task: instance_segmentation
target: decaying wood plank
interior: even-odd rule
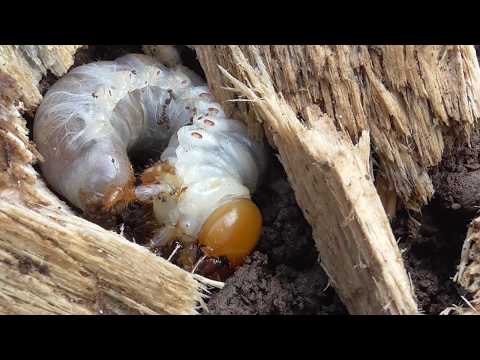
[[[457,273],[454,278],[454,281],[458,283],[469,294],[470,300],[466,300],[467,304],[465,307],[454,308],[454,313],[461,314],[471,314],[480,315],[480,217],[476,217],[470,224],[462,250],[460,262]]]
[[[194,314],[201,301],[201,287],[193,276],[142,247],[132,243],[120,236],[73,215],[67,216],[63,211],[35,204],[21,205],[0,198],[0,313],[15,314],[100,314],[104,313],[123,314]]]
[[[236,46],[221,47],[207,46],[197,46],[196,50],[212,90],[218,93],[225,82],[222,77],[226,77],[233,88],[249,101],[250,109],[263,124],[267,136],[279,152],[279,157],[288,175],[298,202],[308,222],[312,225],[314,238],[321,258],[321,264],[330,278],[340,297],[350,312],[354,314],[417,314],[417,308],[410,282],[388,220],[374,185],[370,162],[370,140],[368,131],[364,130],[358,138],[358,144],[354,145],[348,134],[337,131],[333,118],[314,103],[306,104],[302,111],[302,116],[297,116],[298,110],[277,91],[278,85],[270,75],[267,67],[268,57],[255,46],[248,47],[249,59],[245,57],[241,49]],[[294,66],[285,61],[277,57],[278,66]],[[235,77],[225,70],[219,71],[219,64],[235,72]],[[301,71],[295,68],[285,72]],[[229,90],[228,99],[233,94]]]
[[[277,92],[282,94],[295,113],[305,119],[308,106],[315,104],[333,119],[337,128],[349,135],[355,144],[364,130],[370,130],[373,150],[379,167],[375,178],[383,177],[388,188],[392,188],[406,207],[417,210],[431,198],[433,191],[432,183],[427,173],[428,168],[440,162],[445,142],[445,134],[453,134],[459,140],[468,140],[472,127],[480,115],[480,70],[473,46],[448,45],[438,46],[288,46],[240,46],[248,60],[253,61],[253,47],[260,54]],[[229,46],[196,46],[198,56],[211,84],[223,84],[223,79],[216,65],[221,63],[235,78],[240,76]],[[245,119],[252,117],[252,107],[247,103],[230,103],[225,105],[229,112]],[[232,93],[216,85],[212,90],[220,101],[231,99]]]
[[[205,284],[217,286],[222,285],[191,274],[183,270],[113,232],[104,229],[79,217],[50,191],[32,166],[40,157],[33,144],[29,141],[26,123],[16,107],[21,99],[31,111],[41,99],[37,77],[46,67],[60,76],[72,63],[73,49],[57,47],[52,50],[39,46],[34,50],[27,50],[9,46],[0,46],[0,55],[4,61],[0,71],[0,314],[95,314],[104,313],[125,314],[194,314],[201,303]],[[42,54],[42,62],[30,61],[32,52]],[[5,64],[6,60],[20,62],[17,64]],[[70,60],[64,58],[65,54],[70,54]],[[26,51],[28,55],[24,57],[20,54]],[[13,71],[7,75],[4,70]]]
[[[0,70],[13,78],[16,83],[20,93],[20,99],[24,104],[25,110],[30,112],[37,107],[42,98],[39,87],[40,80],[49,72],[58,77],[64,74],[72,65],[74,61],[74,54],[82,45],[2,45],[0,48]]]

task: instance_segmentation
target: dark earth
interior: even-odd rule
[[[263,234],[256,250],[227,280],[224,288],[213,293],[207,304],[209,314],[346,314],[346,311],[317,260],[317,253],[309,226],[296,203],[293,192],[279,163],[273,155],[270,168],[263,184],[253,197],[262,212],[264,220]],[[441,164],[430,171],[436,192],[430,204],[423,208],[421,214],[400,211],[392,222],[393,231],[401,249],[405,264],[414,285],[418,302],[424,314],[437,314],[453,304],[462,305],[461,295],[465,295],[451,280],[455,273],[468,223],[473,219],[480,205],[480,194],[476,190],[480,185],[480,134],[474,133],[471,140],[471,147],[463,143],[447,147]],[[76,57],[75,66],[98,60],[110,60],[129,52],[142,52],[140,46],[106,46],[95,45],[79,51]],[[134,226],[129,218],[140,219],[149,213],[133,205],[121,219],[116,219],[116,229],[120,231],[120,222],[125,236],[140,242],[150,234],[150,226]],[[200,73],[200,67],[192,50],[181,47],[181,53],[184,63]],[[42,90],[46,91],[57,79],[49,73],[42,81]],[[135,165],[139,171],[150,162],[140,158]]]

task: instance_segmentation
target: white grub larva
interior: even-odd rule
[[[261,215],[249,196],[256,188],[265,168],[266,158],[263,146],[249,139],[246,128],[241,122],[226,117],[221,107],[213,98],[204,82],[190,70],[181,65],[170,69],[146,55],[129,54],[115,60],[91,63],[75,68],[53,85],[46,94],[37,112],[34,123],[34,139],[45,160],[41,165],[42,173],[49,184],[60,194],[86,213],[105,211],[116,212],[132,201],[152,201],[155,217],[164,230],[159,233],[166,237],[178,236],[197,239],[214,256],[227,256],[233,264],[240,263],[256,244],[261,228]],[[142,174],[142,185],[136,187],[134,174],[128,155],[145,150],[161,152],[161,160]]]

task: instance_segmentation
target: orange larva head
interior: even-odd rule
[[[233,266],[241,265],[246,257],[253,251],[260,237],[262,225],[262,217],[260,212],[256,205],[249,199],[236,199],[222,206],[214,211],[209,217],[203,226],[199,234],[199,244],[204,247],[205,253],[210,256],[226,256]]]

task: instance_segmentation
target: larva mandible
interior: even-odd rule
[[[266,155],[262,145],[249,139],[246,128],[240,121],[226,118],[221,106],[214,100],[205,83],[194,73],[182,65],[169,69],[147,55],[129,54],[112,61],[101,61],[79,66],[57,81],[46,94],[35,116],[33,135],[38,148],[44,159],[41,168],[46,181],[59,193],[84,212],[107,211],[114,212],[132,200],[153,201],[154,216],[162,227],[159,237],[185,236],[200,241],[210,256],[227,256],[233,264],[238,264],[253,250],[261,230],[261,214],[249,196],[256,188],[266,165]],[[135,179],[128,154],[149,148],[162,153],[160,162],[143,172],[141,186],[135,186]]]

